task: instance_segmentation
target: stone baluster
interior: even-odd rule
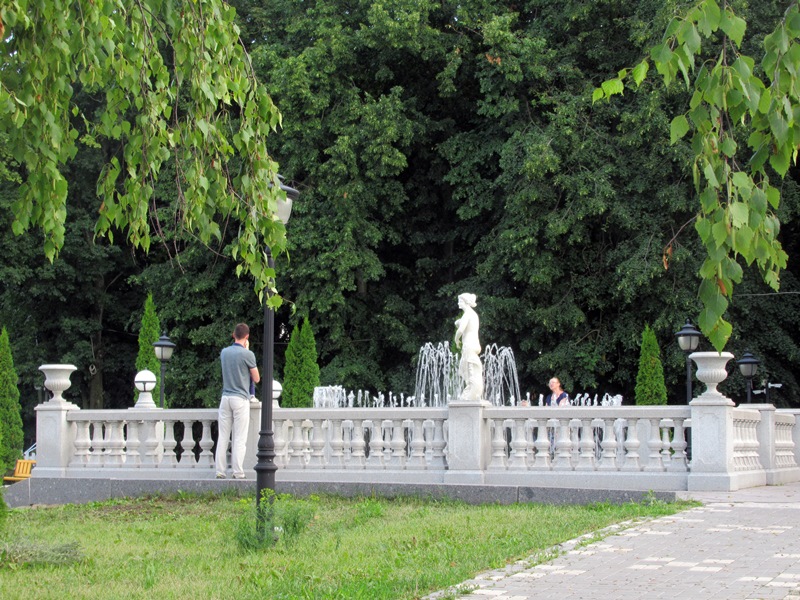
[[[366,420],[363,425],[370,432],[369,449],[369,455],[365,462],[366,469],[383,469],[383,439],[380,425],[375,424],[372,420]]]
[[[123,425],[123,421],[115,420],[108,422],[107,428],[108,434],[107,452],[105,464],[111,466],[119,466],[123,464],[124,450],[125,444],[122,431]]]
[[[274,463],[279,467],[283,468],[287,466],[288,462],[288,449],[287,445],[288,441],[286,434],[287,421],[283,420],[273,420],[275,454]]]
[[[627,432],[623,445],[625,452],[625,459],[621,470],[628,471],[640,471],[641,469],[639,450],[641,444],[638,438],[638,419],[626,419],[627,427]]]
[[[104,464],[105,458],[104,454],[106,450],[106,441],[104,436],[107,434],[104,428],[104,421],[92,421],[92,440],[91,445],[90,464],[94,466],[101,466]]]
[[[180,465],[184,468],[193,468],[197,466],[197,462],[195,452],[196,443],[193,434],[193,430],[194,420],[183,420],[183,436],[180,443],[181,449]]]
[[[211,428],[212,422],[216,422],[216,420],[202,420],[202,435],[199,444],[201,450],[198,462],[198,468],[214,468],[214,456],[211,450],[214,444],[211,432]]]
[[[603,419],[603,438],[601,444],[601,456],[597,468],[600,471],[616,471],[618,467],[617,464],[617,456],[618,444],[616,434],[616,419]]]
[[[445,467],[445,456],[444,452],[446,444],[444,437],[444,419],[434,419],[433,439],[430,444],[430,460],[429,469],[441,469]]]
[[[570,438],[570,419],[561,418],[557,420],[558,424],[557,431],[557,438],[555,442],[555,455],[552,464],[553,470],[572,470],[572,463],[571,461],[573,444]]]
[[[348,464],[348,468],[361,470],[365,468],[366,453],[365,452],[366,444],[364,438],[364,423],[360,420],[355,420],[351,422],[352,424],[352,436],[350,460]]]
[[[331,442],[330,440],[331,452],[330,459],[325,468],[340,469],[344,467],[343,458],[343,440],[342,423],[340,419],[332,419],[328,421],[331,434]]]
[[[126,422],[126,463],[128,467],[138,467],[141,463],[140,449],[141,445],[139,437],[139,421],[134,420]]]
[[[672,471],[683,472],[687,471],[687,455],[686,450],[688,445],[686,441],[686,431],[683,419],[679,419],[674,422],[674,428],[672,432],[671,448],[672,452],[671,459],[669,463],[668,470]]]
[[[70,462],[70,466],[84,466],[90,463],[90,450],[91,444],[89,428],[91,424],[87,421],[77,421],[75,424],[75,430],[74,453]]]
[[[492,440],[491,444],[492,452],[491,460],[487,470],[494,471],[502,471],[506,470],[506,442],[504,432],[504,425],[503,421],[491,419],[490,424],[492,431]]]
[[[322,419],[311,419],[312,425],[310,435],[310,446],[311,450],[307,468],[324,468],[325,464],[324,450],[325,446],[325,432]]]
[[[352,452],[353,434],[354,422],[350,419],[346,419],[341,422],[343,445],[342,449],[343,457],[343,464],[345,468],[347,468],[352,458]]]
[[[153,467],[157,464],[158,448],[158,440],[156,434],[156,421],[146,420],[141,423],[140,438],[143,451],[142,456],[142,466],[147,467]]]
[[[670,439],[672,430],[674,429],[674,420],[666,418],[659,421],[659,428],[661,436],[661,459],[664,470],[668,471],[672,470],[671,467],[672,460],[671,443]]]
[[[161,463],[163,467],[170,467],[174,468],[177,464],[177,460],[175,450],[177,442],[174,436],[175,421],[165,419],[163,422],[164,430],[164,439],[163,443],[164,455]]]
[[[580,422],[580,428],[579,457],[575,469],[585,471],[591,471],[595,469],[595,457],[594,452],[595,448],[594,437],[594,430],[589,419],[582,419]]]
[[[650,432],[649,438],[647,442],[648,448],[648,458],[647,463],[643,470],[649,472],[660,472],[665,470],[661,455],[662,448],[661,431],[659,425],[659,419],[648,419]]]
[[[405,467],[406,459],[406,443],[405,436],[404,421],[400,420],[393,420],[391,430],[391,440],[390,444],[391,450],[391,456],[390,463],[391,467],[401,469]]]
[[[542,419],[543,420],[533,421],[536,432],[536,436],[534,444],[536,450],[533,465],[530,467],[535,470],[551,470],[551,461],[550,450],[551,446],[549,424],[548,420]]]
[[[536,421],[533,419],[527,418],[524,423],[524,431],[526,446],[526,463],[529,469],[534,464],[535,458],[535,437]]]
[[[288,466],[292,468],[303,469],[306,467],[305,454],[304,455],[305,446],[303,436],[302,420],[292,420],[291,425],[292,436],[290,444],[291,454],[289,455]]]
[[[426,441],[425,443],[423,428],[423,421],[419,419],[405,421],[412,432],[410,447],[411,451],[406,467],[409,469],[414,469],[418,470],[427,468],[425,455]]]
[[[580,421],[577,419],[571,419],[569,422],[569,433],[571,444],[571,463],[573,466],[577,464],[579,460],[580,444],[580,438],[579,434],[580,428]]]
[[[503,424],[503,428],[511,434],[511,442],[509,445],[508,466],[509,470],[520,471],[525,471],[528,467],[528,441],[525,432],[526,421],[519,419],[507,419]]]
[[[383,420],[381,424],[381,436],[383,440],[383,464],[387,469],[391,464],[392,451],[391,444],[392,427],[393,425],[391,420]]]
[[[508,465],[508,470],[526,470],[528,465],[527,457],[528,449],[528,443],[526,433],[526,425],[527,421],[519,419],[505,421],[511,429],[512,435]]]

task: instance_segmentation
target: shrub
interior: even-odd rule
[[[314,496],[304,499],[285,494],[278,494],[266,488],[263,492],[263,500],[257,507],[253,507],[251,499],[241,499],[240,504],[244,510],[238,521],[235,537],[241,550],[246,552],[261,551],[268,549],[279,543],[287,546],[294,542],[306,529],[317,513],[318,507],[318,498]],[[259,524],[259,514],[263,525]]]
[[[660,351],[655,334],[649,325],[645,325],[642,337],[639,365],[635,390],[636,405],[667,405],[667,393],[664,379],[663,368],[660,358]]]
[[[317,361],[317,352],[314,334],[307,318],[303,320],[302,326],[296,325],[293,331],[286,352],[283,388],[281,406],[285,408],[296,407],[311,407],[313,403],[313,396],[314,388],[320,385],[320,371]]]
[[[136,361],[136,368],[137,372],[147,369],[153,372],[157,378],[156,386],[152,391],[153,398],[158,400],[160,393],[160,363],[155,354],[153,343],[159,340],[160,325],[160,321],[156,311],[153,299],[152,294],[148,294],[145,304],[138,337],[139,349]],[[138,400],[138,390],[136,390],[134,401]],[[165,397],[165,406],[167,401]]]
[[[0,335],[0,466],[3,471],[11,469],[15,466],[16,460],[22,457],[24,439],[20,405],[19,400],[20,395],[17,385],[18,377],[14,367],[8,333],[4,326]]]

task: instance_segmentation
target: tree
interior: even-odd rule
[[[660,350],[655,334],[649,325],[645,325],[642,335],[639,363],[639,368],[636,380],[635,399],[637,405],[667,405],[667,395],[662,364],[660,358]]]
[[[19,401],[20,394],[17,385],[18,378],[14,366],[8,332],[4,326],[0,335],[0,470],[7,470],[13,468],[17,459],[21,458],[23,449],[23,434],[21,414],[21,407]]]
[[[639,88],[647,76],[651,59],[667,88],[675,81],[682,81],[691,95],[689,109],[676,115],[670,123],[670,138],[673,145],[691,132],[692,174],[699,205],[695,226],[707,254],[699,272],[701,280],[699,294],[704,306],[698,324],[720,352],[732,334],[732,325],[723,318],[743,274],[740,259],[750,266],[755,262],[765,281],[776,292],[780,287],[780,271],[786,267],[788,257],[779,239],[780,221],[777,215],[781,197],[780,182],[797,160],[797,146],[800,139],[800,123],[794,116],[800,108],[800,75],[796,69],[800,56],[800,2],[792,0],[773,31],[765,37],[760,58],[742,52],[748,22],[736,14],[730,1],[702,0],[671,20],[660,43],[650,49],[650,59],[645,58],[632,69],[624,69],[593,92],[593,102],[623,92],[626,81]]]
[[[308,318],[304,318],[302,325],[298,324],[294,328],[286,351],[282,399],[281,403],[284,408],[297,407],[311,407],[313,403],[313,396],[314,388],[320,385],[320,371],[317,361],[317,353],[315,339]]]
[[[153,398],[159,398],[161,382],[160,379],[160,363],[155,354],[153,343],[159,340],[160,334],[160,324],[153,300],[152,293],[148,293],[144,306],[138,338],[139,351],[136,360],[136,371],[149,370],[158,376],[156,386],[152,391]],[[135,394],[135,400],[138,400],[138,389]]]
[[[17,236],[33,227],[43,230],[45,255],[52,261],[63,247],[69,185],[61,172],[83,146],[108,148],[96,189],[101,201],[94,233],[112,238],[121,229],[134,247],[149,250],[152,227],[158,237],[171,223],[196,235],[203,243],[220,238],[226,226],[239,231],[227,251],[238,263],[237,274],[251,274],[260,299],[275,282],[262,250],[265,243],[278,253],[285,247],[285,230],[275,215],[280,192],[276,164],[267,153],[267,135],[281,124],[281,114],[253,73],[249,57],[239,42],[234,10],[222,0],[145,0],[131,4],[122,0],[78,2],[8,0],[0,8],[0,140],[25,174],[13,208],[13,229]],[[176,209],[169,215],[160,210],[154,193],[166,164],[175,164]],[[76,89],[97,97],[96,110],[84,111],[73,99]],[[279,306],[281,297],[272,294],[268,302]]]

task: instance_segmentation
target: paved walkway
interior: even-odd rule
[[[579,600],[616,600],[627,597],[637,600],[676,598],[691,600],[800,600],[800,483],[725,493],[681,493],[681,497],[699,500],[703,506],[627,528],[620,528],[598,542],[582,546],[579,538],[561,546],[562,555],[531,568],[531,560],[520,562],[501,570],[484,573],[460,586],[463,593],[470,586],[476,588],[469,594],[456,597],[477,600]],[[440,591],[429,598],[442,597]]]

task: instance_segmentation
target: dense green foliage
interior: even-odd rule
[[[153,300],[152,294],[148,293],[144,306],[138,337],[138,352],[136,360],[136,371],[149,370],[155,374],[157,378],[156,386],[152,391],[153,398],[160,398],[160,363],[155,353],[153,345],[160,338],[160,323]],[[139,390],[135,390],[135,400],[138,399]],[[165,397],[165,408],[167,401]]]
[[[642,335],[639,363],[635,389],[635,404],[640,405],[667,405],[667,392],[664,380],[663,368],[660,357],[660,349],[655,334],[649,325],[645,325]]]
[[[23,433],[20,402],[19,401],[20,395],[17,385],[18,378],[14,365],[9,337],[7,330],[4,326],[0,335],[0,472],[14,468],[17,459],[22,458],[23,444]]]
[[[680,78],[691,93],[689,109],[673,118],[669,127],[673,144],[692,131],[692,176],[701,207],[695,225],[707,254],[700,271],[700,297],[704,305],[699,320],[700,328],[721,352],[732,333],[732,325],[723,318],[734,293],[734,285],[742,282],[742,267],[736,259],[741,259],[748,265],[756,263],[766,283],[777,292],[780,286],[780,271],[786,267],[788,257],[779,240],[780,222],[776,214],[781,199],[780,182],[796,162],[800,128],[794,114],[800,109],[800,2],[792,1],[772,32],[765,36],[756,56],[741,51],[748,23],[734,12],[734,1],[702,0],[669,22],[662,42],[649,50],[652,60],[666,87]],[[639,87],[647,75],[650,62],[646,58],[628,73],[626,69],[594,91],[593,101],[622,92],[627,76]]]
[[[514,348],[523,392],[542,393],[555,373],[571,391],[634,395],[642,323],[650,323],[663,348],[664,375],[670,401],[683,402],[684,358],[673,337],[686,318],[701,314],[697,275],[709,251],[694,229],[700,207],[691,174],[696,157],[688,135],[670,144],[670,124],[692,100],[681,79],[666,86],[649,76],[637,92],[592,104],[592,91],[622,66],[640,64],[683,4],[673,0],[493,1],[434,2],[423,0],[360,3],[235,0],[245,52],[285,117],[270,151],[299,195],[288,229],[290,257],[277,255],[277,288],[297,309],[276,311],[276,372],[284,368],[284,350],[293,327],[305,317],[315,324],[321,383],[413,394],[415,356],[424,342],[451,340],[459,292],[477,293],[483,346],[496,343]],[[78,143],[78,153],[62,168],[69,189],[64,247],[53,266],[40,256],[41,237],[10,235],[20,183],[0,184],[0,254],[0,320],[8,325],[28,416],[42,362],[70,362],[79,367],[67,396],[85,407],[127,406],[132,387],[140,309],[150,290],[178,348],[168,367],[173,406],[218,405],[220,384],[218,355],[236,321],[248,322],[254,347],[259,347],[263,308],[252,293],[252,279],[239,277],[231,249],[241,234],[236,224],[216,215],[220,238],[204,243],[178,224],[185,210],[173,183],[186,162],[169,158],[152,188],[162,235],[146,257],[116,236],[116,246],[94,237],[98,203],[95,184],[111,157],[124,156],[118,140],[96,135],[99,149]],[[738,356],[747,346],[760,358],[766,378],[784,385],[772,398],[781,406],[800,405],[799,285],[792,262],[781,270],[781,294],[774,294],[753,269],[744,269],[726,314],[732,328],[728,349]],[[800,256],[800,196],[793,166],[781,183],[778,240],[789,257]],[[735,5],[749,26],[740,51],[753,56],[790,4],[784,0]],[[72,101],[86,117],[105,111],[104,97],[75,85]],[[24,178],[25,172],[0,146],[0,179]],[[741,392],[745,382],[735,373],[720,388],[733,396]],[[719,34],[702,43],[711,57],[726,43]],[[740,153],[748,146],[746,138],[735,140]]]
[[[22,167],[23,181],[13,205],[12,230],[18,235],[35,227],[44,234],[44,253],[51,261],[64,245],[69,184],[63,173],[82,146],[105,149],[102,170],[96,182],[96,233],[112,239],[120,229],[133,247],[149,250],[152,234],[163,240],[163,230],[181,226],[204,243],[220,239],[230,220],[240,229],[226,252],[240,263],[236,269],[253,277],[259,298],[275,284],[261,247],[266,242],[277,252],[285,247],[285,229],[275,215],[280,194],[276,164],[267,153],[266,138],[280,123],[281,115],[255,77],[248,56],[239,41],[234,9],[221,0],[142,0],[133,4],[120,0],[99,0],[78,2],[9,0],[0,7],[0,133],[6,144],[6,152]],[[178,200],[169,214],[161,209],[157,188],[166,171]],[[94,95],[90,111],[73,99],[76,89]],[[279,304],[280,296],[271,295],[272,303]]]
[[[320,385],[320,371],[317,361],[317,350],[313,331],[307,317],[302,322],[294,326],[285,354],[285,363],[281,406],[285,408],[296,407],[311,407],[313,403],[313,394],[314,388]]]

